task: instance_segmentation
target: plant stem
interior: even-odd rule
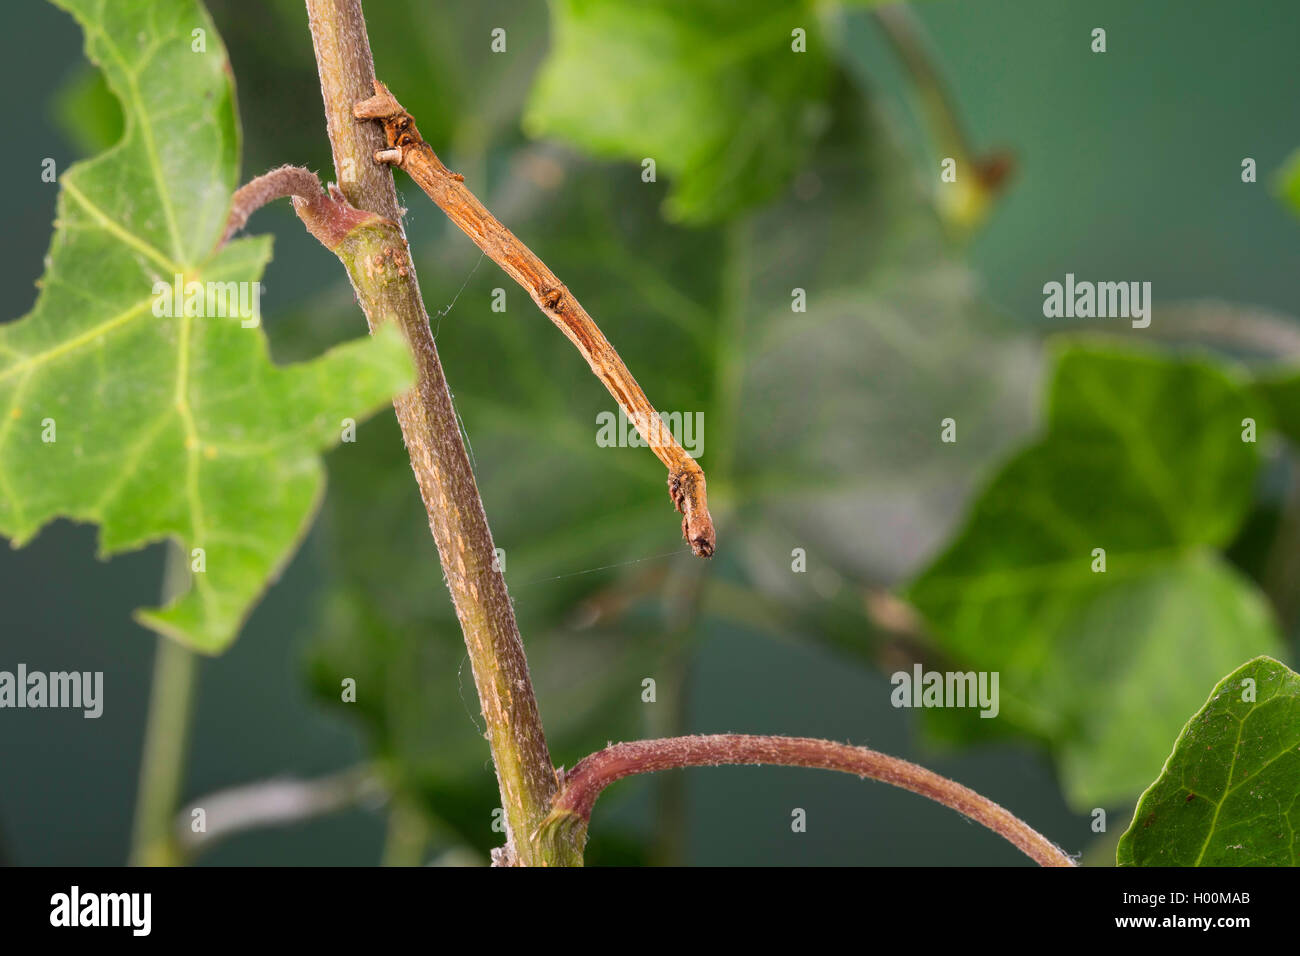
[[[157,640],[149,706],[137,795],[130,864],[140,866],[176,865],[182,862],[182,855],[174,836],[173,820],[181,789],[197,668],[196,655],[171,638],[159,636]],[[187,572],[185,553],[177,544],[169,541],[164,569],[162,595],[164,605],[183,590]]]
[[[540,834],[541,841],[556,844],[555,852],[579,852],[594,803],[607,785],[631,775],[685,767],[748,764],[796,766],[834,770],[871,778],[920,794],[957,811],[1001,835],[1041,865],[1069,867],[1075,863],[1047,839],[999,805],[961,785],[917,765],[866,748],[808,738],[738,735],[712,735],[683,737],[616,744],[585,758],[566,774],[552,814]]]
[[[1004,150],[978,156],[960,118],[956,103],[931,57],[923,36],[923,29],[915,13],[904,4],[879,6],[873,10],[874,17],[910,75],[921,102],[926,125],[940,157],[955,159],[961,171],[956,190],[944,189],[939,194],[939,208],[959,230],[970,230],[983,221],[992,202],[1005,186],[1015,167],[1014,155]]]
[[[430,840],[429,828],[420,811],[399,794],[395,794],[389,812],[381,865],[392,867],[413,867],[422,865],[425,861],[425,856]]]
[[[204,851],[228,836],[249,830],[303,821],[353,807],[368,799],[383,796],[383,788],[373,768],[365,764],[312,780],[282,779],[261,781],[210,793],[192,802],[175,817],[174,824],[177,843],[190,855]],[[206,827],[202,832],[194,832],[190,826],[194,809],[203,809]]]
[[[401,214],[390,169],[374,162],[373,153],[385,144],[377,124],[355,120],[352,104],[373,94],[374,67],[359,0],[306,0],[336,172],[342,192],[352,205],[378,215],[384,222],[360,225],[333,248],[346,265],[372,331],[394,320],[405,335],[416,364],[417,385],[394,403],[468,650],[508,824],[507,845],[497,862],[522,865],[545,865],[555,862],[531,836],[548,814],[556,782],[512,606],[500,571],[495,568],[493,541],[465,449],[401,227]]]
[[[663,589],[664,647],[657,670],[659,701],[651,709],[648,723],[651,734],[662,737],[682,735],[687,729],[689,706],[688,702],[690,666],[697,641],[692,640],[703,593],[712,582],[705,579],[705,569],[697,562],[670,571]],[[654,813],[655,839],[650,860],[657,866],[682,866],[687,860],[687,835],[688,797],[684,775],[665,775],[656,780]]]
[[[329,217],[334,208],[334,202],[322,187],[316,174],[301,167],[285,165],[255,178],[236,191],[233,197],[226,227],[218,244],[219,249],[245,226],[250,216],[264,205],[279,198],[295,197],[298,201],[295,206],[305,218],[309,216],[319,221]],[[345,206],[338,212],[345,213],[351,211]]]

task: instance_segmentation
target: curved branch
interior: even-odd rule
[[[1062,850],[1001,806],[963,786],[918,765],[862,747],[809,738],[726,734],[618,743],[585,758],[565,774],[550,815],[534,837],[560,846],[567,854],[580,853],[593,805],[606,786],[627,776],[683,767],[752,764],[795,766],[834,770],[871,778],[917,793],[952,809],[998,833],[1042,866],[1070,867],[1076,865]]]
[[[304,168],[285,165],[253,179],[234,193],[224,232],[217,245],[218,250],[244,227],[252,213],[276,199],[292,197],[294,208],[311,233],[329,249],[335,250],[350,231],[371,221],[378,221],[379,217],[353,207],[338,188],[331,182],[328,193],[322,187],[316,174]]]

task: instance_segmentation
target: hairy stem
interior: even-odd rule
[[[631,775],[685,767],[748,764],[796,766],[840,771],[882,781],[937,801],[998,833],[1042,866],[1074,866],[1072,859],[1047,839],[999,805],[961,785],[917,765],[865,748],[810,738],[730,735],[691,736],[615,744],[584,759],[566,774],[550,817],[539,835],[540,841],[556,844],[555,852],[580,853],[594,803],[607,785]]]
[[[301,201],[297,205],[314,218],[324,218],[330,210],[330,200],[315,174],[303,168],[285,165],[255,178],[235,192],[224,232],[218,243],[219,249],[244,227],[253,212],[275,199],[291,197]]]
[[[417,386],[394,400],[395,407],[466,644],[483,713],[509,831],[507,845],[498,862],[525,865],[545,865],[554,862],[530,836],[547,816],[556,782],[518,629],[503,577],[494,560],[494,547],[408,252],[391,172],[373,161],[373,152],[384,145],[379,127],[353,118],[353,104],[373,92],[374,68],[359,0],[306,0],[336,172],[343,196],[355,207],[374,214],[331,247],[346,266],[372,331],[388,322],[398,323],[416,360]]]
[[[182,862],[181,853],[173,835],[172,821],[182,785],[197,666],[195,654],[171,638],[159,636],[157,640],[130,855],[130,864],[140,866],[169,866]],[[167,546],[162,589],[163,605],[185,589],[187,571],[184,551],[173,541]]]

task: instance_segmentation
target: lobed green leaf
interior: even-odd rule
[[[183,547],[193,572],[191,587],[168,607],[139,611],[140,621],[202,652],[218,653],[231,643],[258,596],[290,557],[314,514],[324,481],[318,453],[340,439],[344,418],[363,419],[411,379],[410,363],[396,334],[345,344],[310,362],[282,368],[271,363],[254,292],[270,254],[269,239],[244,239],[217,250],[238,173],[239,134],[229,62],[203,7],[191,0],[58,1],[84,27],[88,54],[122,105],[125,128],[120,142],[99,156],[61,172],[56,226],[37,302],[30,314],[0,329],[0,530],[19,547],[58,516],[98,524],[104,557],[171,537]]]
[[[1208,360],[1161,356],[1077,343],[1060,352],[1053,377],[1046,435],[1006,463],[975,502],[962,532],[913,584],[909,595],[929,622],[941,646],[960,666],[1000,672],[1001,720],[980,720],[956,711],[929,712],[931,726],[944,735],[967,742],[989,734],[994,723],[1036,737],[1055,749],[1069,801],[1081,810],[1125,798],[1140,790],[1204,685],[1246,656],[1277,651],[1279,636],[1260,592],[1217,554],[1233,537],[1251,503],[1258,464],[1257,443],[1243,440],[1243,419],[1268,420],[1268,407],[1256,394]]]

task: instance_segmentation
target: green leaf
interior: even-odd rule
[[[926,617],[942,647],[962,667],[999,672],[1002,704],[998,722],[957,710],[927,711],[930,726],[943,736],[968,741],[1008,728],[1037,737],[1057,753],[1067,798],[1080,810],[1126,798],[1141,789],[1202,687],[1246,656],[1277,651],[1278,637],[1260,592],[1223,561],[1217,551],[1230,541],[1250,505],[1258,462],[1257,444],[1241,440],[1243,418],[1266,420],[1267,407],[1245,387],[1209,361],[1119,351],[1077,343],[1060,351],[1052,384],[1046,435],[1005,464],[973,506],[963,531],[911,587],[910,597]]]
[[[88,57],[101,66],[125,113],[124,138],[108,152],[61,173],[56,226],[39,297],[30,315],[0,328],[0,530],[20,547],[56,516],[97,523],[104,557],[169,537],[181,542],[195,569],[192,587],[168,607],[137,612],[141,622],[202,652],[217,653],[230,644],[259,594],[289,558],[309,523],[324,482],[318,452],[338,441],[343,417],[362,418],[410,380],[410,363],[395,333],[341,346],[313,361],[281,369],[271,364],[261,324],[253,324],[254,287],[270,254],[269,239],[246,239],[216,251],[238,172],[238,127],[227,55],[204,10],[192,0],[113,3],[60,0],[86,30]],[[244,312],[201,295],[205,315],[167,306],[163,291],[189,282],[222,283],[219,292],[243,293]],[[205,52],[193,51],[194,30],[204,30]]]
[[[1140,798],[1132,823],[1121,839],[1116,854],[1120,866],[1295,866],[1300,860],[1300,676],[1272,658],[1256,657],[1219,682],[1202,708],[1186,723],[1159,776]]]
[[[675,182],[665,209],[671,217],[694,224],[715,221],[775,195],[805,158],[828,117],[824,100],[830,89],[831,69],[815,14],[806,6],[782,0],[751,0],[742,10],[728,0],[656,0],[633,4],[612,0],[556,0],[552,5],[552,49],[536,84],[524,126],[531,135],[562,138],[599,157],[656,161],[656,175],[669,174]],[[792,50],[792,30],[806,30],[806,53]]]

